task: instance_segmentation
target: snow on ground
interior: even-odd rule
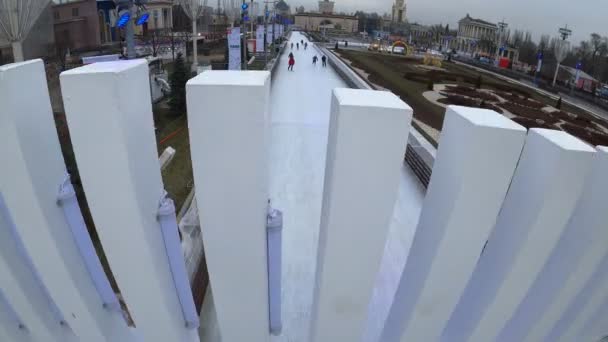
[[[272,337],[271,342],[308,342],[316,264],[330,109],[332,88],[347,86],[331,67],[322,68],[320,60],[314,67],[311,58],[316,54],[321,57],[320,53],[309,41],[308,50],[295,48],[295,42],[307,39],[295,31],[290,38],[294,43],[293,52],[296,62],[293,72],[287,70],[288,49],[281,58],[277,73],[274,78],[271,91],[270,166],[270,195],[273,205],[284,212],[282,290],[282,308],[283,330],[281,335]],[[424,190],[408,166],[404,164],[402,171],[402,180],[383,260],[370,307],[371,312],[363,342],[377,342],[399,280],[416,227],[424,194]],[[219,342],[212,298],[209,291],[201,316],[201,342]]]

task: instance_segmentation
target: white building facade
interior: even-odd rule
[[[487,41],[495,42],[496,40],[498,28],[496,24],[479,19],[472,18],[468,13],[464,18],[459,21],[459,25],[457,37],[457,50],[468,53],[483,52],[490,52],[488,46],[483,46],[483,42],[489,42]]]

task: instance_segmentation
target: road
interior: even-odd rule
[[[282,56],[278,70],[273,81],[271,93],[270,194],[273,205],[284,212],[283,244],[282,301],[283,330],[281,335],[272,337],[271,342],[307,342],[310,323],[322,198],[332,88],[347,86],[331,67],[323,68],[319,62],[316,66],[312,66],[312,58],[316,53],[320,58],[320,52],[309,42],[308,50],[295,50],[295,42],[307,39],[295,31],[290,38],[294,43],[295,68],[293,72],[287,71],[287,52]],[[423,187],[405,163],[402,169],[402,180],[383,260],[370,307],[370,315],[364,341],[375,342],[379,336],[406,259],[418,219],[424,193]],[[201,342],[216,342],[218,333],[212,314],[212,302],[206,302],[202,314]]]

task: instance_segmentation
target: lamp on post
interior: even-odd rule
[[[569,42],[567,41],[568,37],[572,34],[572,30],[568,29],[567,25],[564,27],[558,30],[561,40],[558,40],[555,46],[555,55],[557,63],[552,85],[554,88],[557,80],[558,73],[561,63],[565,58],[569,49]]]
[[[503,45],[504,31],[508,26],[508,24],[502,20],[502,21],[498,23],[499,32],[498,33],[498,43],[496,48],[496,52],[495,65],[498,66],[500,62],[500,54],[502,51]]]

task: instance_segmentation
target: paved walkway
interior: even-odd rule
[[[296,32],[290,37],[294,44],[294,54],[296,62],[293,72],[287,71],[288,49],[281,59],[278,72],[275,76],[271,92],[270,194],[274,206],[284,211],[282,294],[282,305],[283,331],[281,335],[272,337],[271,342],[308,342],[308,333],[310,321],[321,209],[331,97],[332,88],[347,86],[330,66],[323,69],[320,62],[315,66],[311,65],[314,54],[321,55],[310,42],[307,50],[295,48],[295,41],[307,40],[304,36]],[[398,198],[384,257],[370,309],[371,313],[364,342],[376,342],[386,316],[401,273],[419,216],[424,190],[409,168],[404,164]],[[218,341],[212,301],[206,301],[202,315],[201,341],[208,342]]]

